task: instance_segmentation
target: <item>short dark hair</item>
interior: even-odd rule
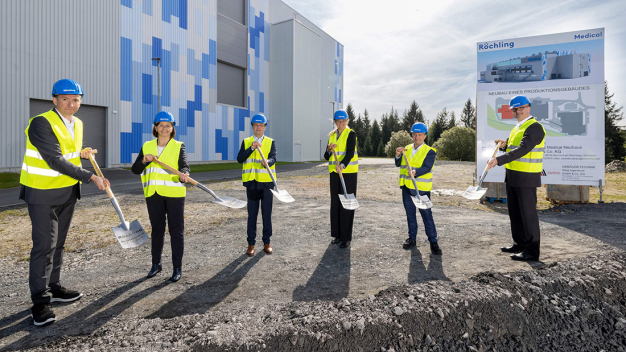
[[[158,138],[158,133],[156,129],[156,128],[160,122],[156,122],[153,127],[152,134],[154,137]],[[176,132],[175,127],[176,126],[172,125],[172,131],[170,134],[170,139],[171,139],[175,138]]]

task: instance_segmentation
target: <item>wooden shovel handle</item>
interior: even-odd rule
[[[408,158],[403,150],[402,154],[408,169],[408,172],[412,180],[414,180],[414,177],[412,167],[410,165]]]
[[[503,143],[498,143],[495,148],[493,153],[491,157],[488,161],[494,158],[496,155],[502,144]],[[490,168],[488,164],[487,166],[487,170],[491,169]]]
[[[98,151],[94,149],[90,151],[89,155],[89,159],[96,173],[99,177],[103,178],[105,190],[110,199],[115,199],[115,197],[112,191],[105,180],[100,168],[99,167],[93,155]]]
[[[154,162],[165,168],[179,176],[179,177],[185,174],[182,173],[178,170],[174,168],[159,160],[158,159],[156,156],[153,161]],[[187,178],[187,180],[195,186],[197,186],[198,182],[186,175],[185,175]]]
[[[341,178],[343,178],[342,173],[342,171],[337,168],[339,164],[339,162],[335,151],[333,148],[333,154],[335,158],[335,162],[336,164],[335,163],[336,170],[340,177]]]
[[[260,151],[258,147],[254,150],[257,151],[258,151],[258,153],[261,157],[262,161],[265,163],[265,167],[270,174],[271,174],[271,171],[269,165],[268,165],[266,160],[262,152],[263,151]]]

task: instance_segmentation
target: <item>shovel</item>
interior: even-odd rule
[[[426,196],[419,195],[419,191],[413,174],[413,170],[409,163],[409,161],[404,151],[402,153],[410,176],[416,191],[416,195],[411,197],[411,198],[417,209],[429,209],[433,207],[433,205],[429,198]]]
[[[341,171],[337,170],[343,187],[344,195],[340,194],[338,195],[342,205],[346,210],[354,210],[360,207],[360,206],[354,194],[347,194],[347,190],[345,184]],[[339,162],[335,151],[333,149],[333,154],[336,162],[336,166],[338,166]]]
[[[479,179],[478,186],[469,186],[462,195],[464,198],[472,200],[480,200],[487,190],[487,188],[482,188],[481,186],[483,181],[486,176],[489,169],[489,165],[487,164],[480,178]],[[501,144],[499,143],[496,147],[492,156],[489,160],[495,157],[499,149]]]
[[[121,221],[121,224],[117,227],[113,227],[112,229],[122,248],[131,248],[139,246],[149,239],[148,235],[137,220],[135,220],[130,223],[126,221],[114,195],[108,184],[105,181],[105,190]],[[89,159],[98,176],[104,178],[104,177],[93,155],[98,150],[92,150],[89,155]]]
[[[245,207],[247,203],[246,201],[243,201],[233,198],[227,196],[219,197],[212,191],[208,188],[202,184],[187,176],[188,181],[199,188],[210,194],[215,198],[214,202],[220,205],[226,206],[232,208],[239,209]],[[179,176],[183,175],[181,172],[175,169],[161,161],[156,158],[152,161],[167,169],[171,172]]]
[[[266,164],[266,168],[275,186],[275,189],[271,189],[271,192],[275,195],[277,199],[283,202],[288,203],[294,202],[296,200],[285,190],[279,190],[277,184],[276,180],[271,170],[267,164],[266,160],[262,152],[260,151],[257,153],[260,154],[262,161]]]

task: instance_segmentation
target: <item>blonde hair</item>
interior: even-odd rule
[[[331,131],[330,131],[328,135],[329,137],[339,129],[336,127]],[[350,128],[346,123],[346,127],[347,129]]]

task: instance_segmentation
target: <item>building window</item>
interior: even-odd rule
[[[246,94],[245,90],[246,86],[245,75],[246,70],[243,68],[228,64],[218,60],[217,65],[217,103],[231,105],[241,107],[246,107]]]

